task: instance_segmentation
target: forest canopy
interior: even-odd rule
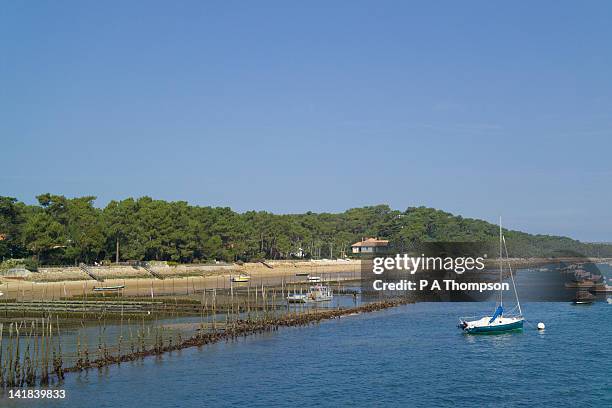
[[[391,209],[387,204],[350,209],[341,213],[274,214],[263,211],[234,212],[231,208],[194,206],[182,201],[169,202],[145,197],[112,201],[103,209],[94,205],[96,197],[90,196],[71,198],[47,193],[37,196],[38,205],[27,205],[13,198],[0,196],[0,259],[32,259],[43,265],[86,263],[121,260],[159,260],[189,263],[215,260],[232,261],[249,261],[262,259],[331,258],[350,256],[350,245],[366,237],[386,238],[399,251],[408,250],[423,242],[442,241],[494,242],[498,235],[498,226],[481,220],[465,218],[431,208],[411,207],[403,211]],[[590,244],[559,236],[537,235],[505,230],[510,256],[530,257],[574,254],[586,256],[612,256],[612,246],[604,244]]]

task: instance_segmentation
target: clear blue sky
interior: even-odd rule
[[[612,2],[464,2],[348,1],[294,2],[10,1],[0,1],[0,125],[1,151],[0,193],[32,203],[36,194],[97,195],[100,207],[112,199],[144,195],[202,205],[229,206],[239,211],[258,209],[278,212],[339,211],[358,206],[387,203],[396,209],[424,205],[494,222],[501,213],[509,227],[535,233],[562,234],[589,241],[612,241],[612,23]]]

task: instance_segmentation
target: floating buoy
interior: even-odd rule
[[[545,328],[545,324],[543,322],[539,322],[537,325],[537,329],[540,330],[544,330]]]

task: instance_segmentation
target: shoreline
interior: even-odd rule
[[[279,261],[252,262],[241,264],[182,264],[170,266],[162,262],[151,265],[149,269],[163,279],[198,278],[229,276],[239,274],[246,274],[255,277],[269,277],[292,276],[296,273],[323,274],[346,272],[359,273],[361,268],[361,260],[352,259],[348,260]],[[13,273],[7,272],[0,273],[0,284],[8,282],[27,282],[42,283],[96,281],[79,267],[75,266],[64,266],[60,267],[40,267],[37,272],[22,270]],[[142,267],[127,265],[112,265],[108,266],[86,266],[93,274],[103,280],[151,279],[156,277]],[[612,258],[511,258],[507,260],[513,268],[536,267],[548,264],[559,263],[612,262]],[[488,259],[485,263],[493,267],[497,263],[497,259]]]
[[[155,274],[164,279],[194,277],[229,276],[233,274],[245,274],[266,277],[293,274],[299,272],[307,272],[311,274],[353,271],[359,271],[361,260],[316,260],[314,261],[270,261],[239,264],[182,264],[170,266],[165,263],[154,263],[149,267]],[[37,272],[22,270],[11,275],[7,273],[0,274],[0,281],[49,282],[89,281],[93,280],[84,270],[77,266],[63,266],[61,267],[39,267]],[[88,270],[96,276],[104,280],[119,279],[147,279],[156,278],[146,269],[141,267],[128,265],[111,265],[109,266],[87,266]]]
[[[104,281],[94,280],[78,267],[54,267],[40,268],[40,272],[30,272],[27,277],[10,277],[0,274],[0,290],[3,294],[1,299],[35,300],[69,298],[73,296],[92,296],[93,287],[108,286],[124,286],[120,293],[122,297],[146,297],[190,295],[203,290],[218,289],[230,289],[230,287],[289,286],[309,284],[306,274],[321,277],[323,281],[339,282],[350,281],[357,281],[361,279],[361,260],[323,261],[270,261],[259,263],[204,265],[190,264],[173,266],[163,265],[150,266],[162,280],[142,268],[124,265],[87,267]],[[508,260],[513,268],[535,268],[557,263],[612,262],[609,258],[512,258]],[[245,273],[252,278],[249,283],[231,283],[229,277]],[[492,258],[485,263],[492,268],[496,267],[497,261]]]

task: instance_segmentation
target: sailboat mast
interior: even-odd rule
[[[500,280],[500,284],[503,283],[503,262],[502,241],[502,220],[500,215],[499,220],[499,258]],[[500,305],[504,306],[503,305],[503,291],[501,288],[501,284],[500,287]]]

